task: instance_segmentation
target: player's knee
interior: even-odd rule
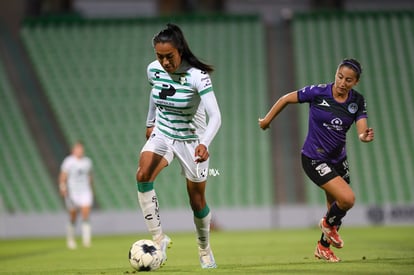
[[[137,173],[137,174],[136,178],[138,182],[145,182],[149,181],[150,177],[149,178],[149,174],[141,173]]]
[[[136,178],[137,182],[146,182],[150,181],[150,173],[146,172],[142,169],[138,169],[137,173],[136,174]]]
[[[354,206],[355,201],[355,197],[353,193],[348,195],[343,198],[342,199],[338,204],[339,208],[346,211],[350,209]]]

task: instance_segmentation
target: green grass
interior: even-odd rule
[[[267,231],[218,231],[212,232],[211,242],[219,269],[211,270],[202,270],[199,266],[195,237],[194,233],[168,233],[173,240],[173,245],[168,254],[169,257],[166,266],[154,272],[165,274],[316,274],[414,274],[414,227],[374,227],[348,228],[344,227],[341,231],[341,235],[345,241],[345,246],[342,250],[334,249],[335,253],[343,259],[341,263],[329,263],[314,259],[313,252],[320,233],[317,229],[275,230]],[[73,251],[66,249],[64,238],[54,238],[7,240],[0,240],[0,274],[131,274],[135,273],[129,265],[127,258],[129,246],[137,239],[148,238],[148,235],[126,235],[122,236],[96,236],[93,240],[93,246],[88,249],[80,247]]]

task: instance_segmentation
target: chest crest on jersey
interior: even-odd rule
[[[183,85],[187,83],[187,80],[185,74],[184,74],[180,76],[179,80],[181,85]]]
[[[351,114],[355,114],[358,110],[358,105],[356,103],[352,103],[348,105],[348,110]]]

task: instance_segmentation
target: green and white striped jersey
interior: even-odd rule
[[[152,87],[150,99],[150,106],[147,121],[147,127],[154,126],[162,133],[171,138],[181,140],[195,140],[200,139],[200,143],[204,144],[208,146],[218,130],[222,121],[209,74],[196,68],[190,66],[184,61],[176,72],[170,74],[166,72],[157,60],[148,65],[147,71],[148,79]],[[207,121],[206,111],[209,119],[208,126]]]

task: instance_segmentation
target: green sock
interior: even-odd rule
[[[147,192],[154,189],[154,183],[152,182],[137,182],[137,187],[138,191],[143,193],[146,192]]]

